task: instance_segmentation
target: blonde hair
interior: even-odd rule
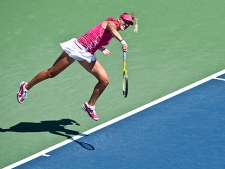
[[[120,15],[120,16],[124,14],[129,15],[132,17],[133,24],[132,24],[134,28],[134,30],[133,28],[134,32],[137,32],[138,30],[138,23],[137,25],[138,19],[134,13],[128,14],[130,13],[125,12]]]
[[[132,16],[132,20],[134,21],[134,26],[133,24],[134,30],[133,28],[134,32],[136,32],[138,31],[138,25],[137,21],[138,23],[138,18],[136,17],[134,13],[129,14]]]

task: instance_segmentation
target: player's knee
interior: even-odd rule
[[[48,70],[46,73],[47,78],[53,78],[58,75],[56,72],[52,72]]]
[[[106,79],[102,80],[103,85],[108,86],[109,82],[110,84],[110,79],[108,78],[104,78]]]

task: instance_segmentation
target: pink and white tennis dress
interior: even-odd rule
[[[89,63],[96,60],[95,54],[96,50],[104,46],[108,45],[113,37],[113,35],[107,30],[102,27],[102,22],[100,23],[91,29],[86,33],[80,37],[76,39],[77,38],[74,38],[68,41],[64,42],[60,44],[62,48],[69,56],[78,61],[86,60]],[[113,18],[107,18],[106,21],[113,21],[118,27],[118,23],[119,24],[117,20]]]

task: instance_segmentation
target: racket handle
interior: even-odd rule
[[[123,51],[123,60],[127,61],[126,60],[126,53],[127,52]]]

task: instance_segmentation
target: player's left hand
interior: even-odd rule
[[[105,55],[103,56],[107,56],[111,54],[111,52],[107,49],[105,49],[101,52]]]

